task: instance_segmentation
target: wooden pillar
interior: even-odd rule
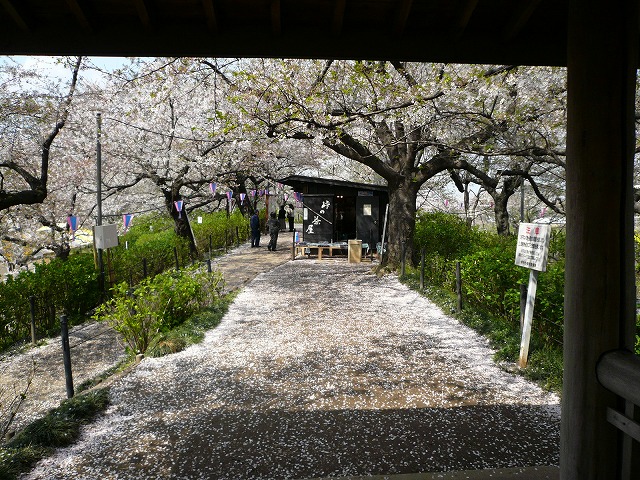
[[[607,406],[625,409],[620,400],[597,383],[595,364],[603,352],[632,345],[635,303],[633,240],[633,174],[635,73],[637,56],[638,28],[637,3],[617,0],[569,0],[568,74],[567,205],[566,281],[565,296],[564,370],[560,468],[562,480],[607,480],[621,477],[621,435],[606,420]]]

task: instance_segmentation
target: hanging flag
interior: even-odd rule
[[[246,194],[244,193],[240,193],[240,201],[242,206],[244,200],[246,196]]]
[[[449,203],[448,199],[447,201],[446,199],[444,202],[445,207],[448,207]]]
[[[233,193],[232,191],[228,191],[226,194],[229,201],[232,199]]]
[[[286,202],[288,200],[289,196],[289,194],[285,193],[284,196],[284,201]]]
[[[183,208],[183,201],[181,200],[177,200],[179,201],[175,201],[174,204],[176,209],[179,214],[179,218],[181,218],[181,212]]]
[[[72,234],[72,239],[75,240],[75,232],[77,229],[77,217],[72,215],[71,215],[67,217],[67,223]]]
[[[251,190],[250,192],[250,196],[253,197],[255,197],[256,193],[256,190]]]
[[[541,217],[543,217],[545,214],[547,209],[548,208],[544,207],[541,209],[540,216]]]
[[[133,215],[134,214],[124,214],[123,217],[124,233],[126,233],[130,225]]]
[[[217,184],[215,183],[210,183],[209,186],[210,192],[211,190],[212,195],[215,195],[216,190],[217,186]]]
[[[277,187],[279,190],[283,190],[284,187],[282,183],[277,183]]]

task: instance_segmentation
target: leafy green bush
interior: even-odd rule
[[[520,294],[519,285],[527,282],[528,271],[514,265],[515,253],[515,239],[511,237],[505,239],[496,237],[495,244],[465,256],[460,259],[463,292],[467,301],[482,307],[493,314],[509,318],[518,318],[520,306],[519,302]]]
[[[173,222],[168,216],[147,215],[136,219],[136,223],[120,238],[118,247],[111,249],[112,263],[115,275],[115,283],[133,281],[134,285],[144,278],[145,268],[143,262],[146,262],[146,274],[151,277],[176,266],[174,249],[177,250],[179,265],[183,266],[189,262],[190,254],[188,240],[175,234]]]
[[[504,237],[470,228],[457,217],[442,213],[419,214],[417,221],[415,243],[420,248],[425,247],[425,281],[431,297],[439,291],[451,295],[455,288],[455,274],[456,262],[460,261],[462,282],[463,304],[469,306],[460,316],[463,321],[490,338],[499,360],[515,361],[519,354],[520,328],[520,284],[528,284],[529,270],[515,265],[516,236]],[[528,375],[538,380],[545,375],[553,376],[543,382],[555,388],[561,383],[557,355],[561,355],[564,315],[564,269],[565,233],[560,230],[552,230],[547,271],[539,274],[530,348],[530,366],[539,361],[543,363],[527,368]],[[419,270],[410,272],[405,281],[416,284]],[[445,302],[449,310],[450,299]],[[475,317],[470,311],[479,313]]]
[[[15,278],[9,277],[5,283],[0,283],[0,349],[30,337],[30,297],[35,296],[35,314],[37,335],[42,336],[57,330],[56,314],[64,312],[69,316],[71,322],[76,322],[97,305],[100,298],[97,277],[93,256],[87,252],[80,252],[71,255],[67,260],[55,259],[48,263],[37,264],[35,271],[22,272]]]
[[[193,268],[176,271],[168,271],[151,278],[146,278],[134,288],[129,288],[126,283],[117,284],[112,290],[112,298],[96,310],[95,318],[104,319],[117,331],[122,334],[130,350],[134,353],[144,354],[162,331],[167,331],[181,324],[205,305],[209,305],[219,297],[222,286],[222,277],[219,272],[199,273]]]
[[[193,230],[199,250],[203,253],[208,252],[210,243],[212,251],[223,249],[228,245],[232,245],[238,241],[243,242],[249,237],[250,228],[248,219],[237,210],[227,217],[226,212],[202,213],[194,212],[192,218],[202,217],[201,225],[193,221],[192,226]]]

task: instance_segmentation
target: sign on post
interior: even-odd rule
[[[106,249],[118,246],[117,224],[104,224],[106,225],[95,226],[94,233],[95,246],[97,250],[98,249],[106,250]]]
[[[521,223],[519,227],[515,264],[530,269],[530,275],[521,341],[519,364],[521,368],[526,368],[535,300],[537,285],[538,272],[546,270],[550,237],[550,225],[541,224]]]

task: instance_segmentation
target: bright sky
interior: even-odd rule
[[[0,57],[0,62],[7,62],[11,60],[26,67],[36,67],[42,72],[47,72],[48,76],[59,77],[63,79],[69,78],[70,74],[70,70],[58,61],[62,57],[42,56],[13,56],[9,57]],[[101,69],[108,71],[112,71],[128,63],[128,59],[124,57],[88,57],[92,64]],[[99,81],[102,76],[98,71],[91,69],[85,69],[82,73],[82,78],[89,81]]]

